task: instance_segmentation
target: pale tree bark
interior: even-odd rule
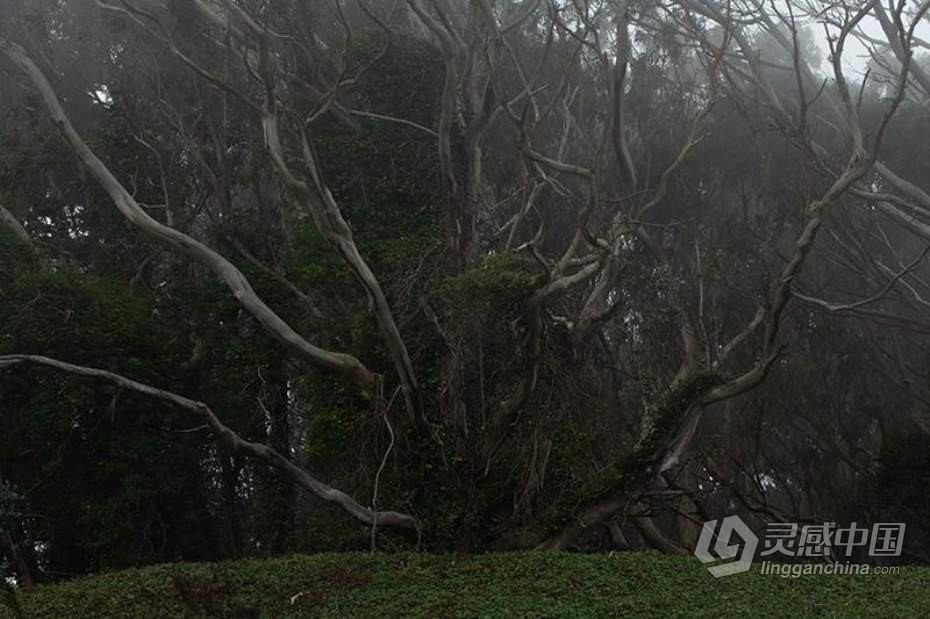
[[[53,88],[43,73],[23,47],[12,41],[0,37],[0,51],[28,76],[44,101],[51,117],[64,137],[74,149],[78,157],[107,192],[121,214],[130,222],[151,237],[184,253],[208,268],[226,284],[243,307],[294,354],[318,367],[332,371],[354,381],[367,397],[375,394],[375,377],[360,361],[351,355],[321,349],[303,338],[259,297],[241,271],[225,258],[202,243],[179,231],[162,224],[148,215],[128,191],[88,146],[74,128],[61,105]]]
[[[0,368],[6,368],[19,363],[27,363],[49,367],[72,374],[104,380],[121,388],[133,391],[174,405],[196,416],[209,427],[215,438],[225,447],[235,453],[258,459],[275,468],[304,490],[325,501],[338,505],[356,519],[368,525],[406,529],[417,529],[418,523],[413,516],[393,511],[375,511],[362,505],[346,493],[322,482],[270,446],[245,440],[221,421],[207,404],[124,377],[105,370],[76,365],[43,356],[15,354],[11,355],[0,355]]]
[[[836,39],[830,41],[833,72],[842,105],[850,151],[845,165],[822,196],[810,202],[805,209],[807,220],[795,242],[787,263],[772,283],[767,306],[723,349],[726,353],[746,341],[746,333],[755,331],[765,325],[756,364],[733,378],[722,380],[716,368],[722,357],[708,369],[697,359],[695,333],[687,324],[683,330],[685,357],[667,398],[660,405],[663,409],[679,400],[669,411],[679,410],[674,431],[667,436],[660,436],[647,427],[627,463],[641,468],[628,473],[618,491],[619,496],[585,507],[555,535],[544,541],[539,548],[561,549],[570,545],[591,526],[599,524],[627,507],[664,472],[676,464],[694,435],[705,406],[734,397],[758,386],[765,378],[782,348],[779,337],[786,309],[793,295],[795,283],[809,259],[816,238],[830,212],[873,168],[887,125],[903,100],[908,79],[909,55],[902,64],[893,98],[876,128],[867,135],[860,120],[858,103],[850,93],[843,71],[844,45],[851,32],[871,10],[871,4],[848,16]],[[747,39],[727,16],[700,0],[694,1],[726,31],[733,29],[733,38],[749,52]],[[772,107],[779,123],[786,122],[788,114],[762,76],[756,72],[757,86],[773,97]],[[901,31],[906,45],[911,32]],[[754,63],[753,57],[747,53],[747,62]],[[809,150],[816,153],[822,151],[812,146]]]
[[[138,24],[157,37],[168,42],[170,49],[203,77],[259,110],[264,136],[264,145],[276,169],[285,183],[299,195],[302,204],[310,214],[318,231],[334,246],[355,274],[364,289],[401,384],[408,413],[414,426],[425,434],[430,426],[424,411],[419,385],[407,347],[394,318],[394,313],[379,281],[356,245],[351,228],[326,182],[315,151],[310,126],[325,111],[335,109],[349,115],[335,99],[339,91],[357,81],[386,51],[386,47],[372,60],[367,61],[354,76],[339,75],[335,84],[316,85],[305,82],[299,84],[313,93],[322,88],[318,109],[300,123],[299,134],[304,174],[294,173],[282,145],[280,111],[287,108],[286,102],[280,100],[277,92],[274,53],[280,46],[283,38],[258,22],[235,2],[225,0],[226,15],[221,14],[200,1],[195,7],[209,22],[224,25],[224,30],[236,34],[233,38],[242,47],[250,71],[262,82],[264,97],[260,107],[251,103],[248,98],[186,57],[168,37],[155,33],[145,18],[134,11],[101,3],[106,8],[129,14]],[[366,14],[382,28],[387,27],[367,9]],[[243,23],[244,31],[233,24],[233,17]],[[257,49],[251,49],[249,35],[257,42]]]
[[[20,243],[30,246],[33,246],[32,241],[27,232],[14,216],[0,203],[0,223],[8,232],[12,234],[13,238]]]

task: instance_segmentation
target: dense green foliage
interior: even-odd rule
[[[429,619],[439,617],[536,618],[651,617],[918,617],[930,614],[930,569],[905,567],[900,574],[785,578],[752,572],[715,580],[696,559],[665,556],[652,553],[618,553],[611,556],[555,553],[494,554],[467,556],[408,554],[355,554],[297,555],[275,559],[203,564],[163,565],[117,572],[41,587],[22,596],[27,618],[71,618],[270,617],[403,617]]]
[[[822,58],[809,32],[757,2],[720,0],[766,17],[721,25],[693,3],[596,0],[449,2],[449,19],[430,1],[438,26],[401,1],[216,0],[113,5],[67,0],[9,0],[0,8],[0,358],[0,394],[0,582],[43,585],[97,572],[179,563],[45,588],[25,597],[31,610],[70,616],[98,607],[114,614],[397,614],[405,605],[424,615],[559,615],[702,610],[696,592],[709,594],[708,614],[785,597],[783,612],[824,612],[924,582],[919,570],[897,581],[741,579],[717,585],[695,566],[649,555],[599,556],[482,555],[531,548],[691,551],[702,522],[737,513],[758,533],[772,522],[907,522],[908,538],[897,563],[930,563],[930,421],[929,225],[926,142],[930,121],[918,78],[896,103],[890,59],[847,81]],[[259,447],[229,452],[196,403],[178,407],[102,381],[28,364],[18,355],[40,355],[111,372],[205,404],[228,429]],[[842,101],[852,88],[869,149],[885,114],[899,105],[875,154],[908,183],[872,167],[827,208],[823,196],[844,172],[854,131]],[[832,27],[855,12],[817,0],[804,21]],[[262,561],[291,553],[364,552],[476,553],[475,557],[340,554]],[[75,158],[83,139],[120,185]],[[44,74],[76,133],[62,132],[56,105],[35,72]],[[378,510],[393,512],[386,525],[370,515]],[[283,603],[309,586],[292,608]]]

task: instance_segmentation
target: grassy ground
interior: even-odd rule
[[[317,555],[209,564],[162,565],[93,576],[44,587],[20,596],[27,617],[79,618],[84,617],[154,618],[185,617],[427,617],[562,617],[930,617],[930,568],[903,568],[899,575],[813,575],[790,578],[760,574],[756,565],[751,572],[714,580],[696,559],[645,553],[594,555],[551,553],[492,554],[467,557],[436,555],[377,555],[358,553]],[[0,618],[14,617],[9,611],[0,608]]]

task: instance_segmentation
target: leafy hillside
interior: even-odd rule
[[[755,572],[714,580],[695,559],[646,553],[591,555],[556,553],[491,554],[471,556],[355,553],[345,554],[296,555],[284,558],[208,564],[174,564],[126,570],[43,587],[21,596],[27,617],[158,617],[509,617],[663,617],[684,616],[909,617],[930,616],[930,569],[906,568],[894,576],[815,576],[783,578]],[[2,619],[14,616],[7,610],[0,610]]]

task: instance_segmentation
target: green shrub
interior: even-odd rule
[[[163,565],[122,571],[40,587],[21,596],[27,616],[60,618],[105,617],[167,618],[176,617],[481,617],[784,617],[917,617],[930,615],[930,569],[905,567],[898,575],[812,576],[789,578],[761,574],[756,571],[715,580],[697,559],[649,553],[621,553],[606,555],[531,552],[466,556],[409,554],[333,553],[224,563]],[[0,610],[0,618],[12,617],[9,611]]]

